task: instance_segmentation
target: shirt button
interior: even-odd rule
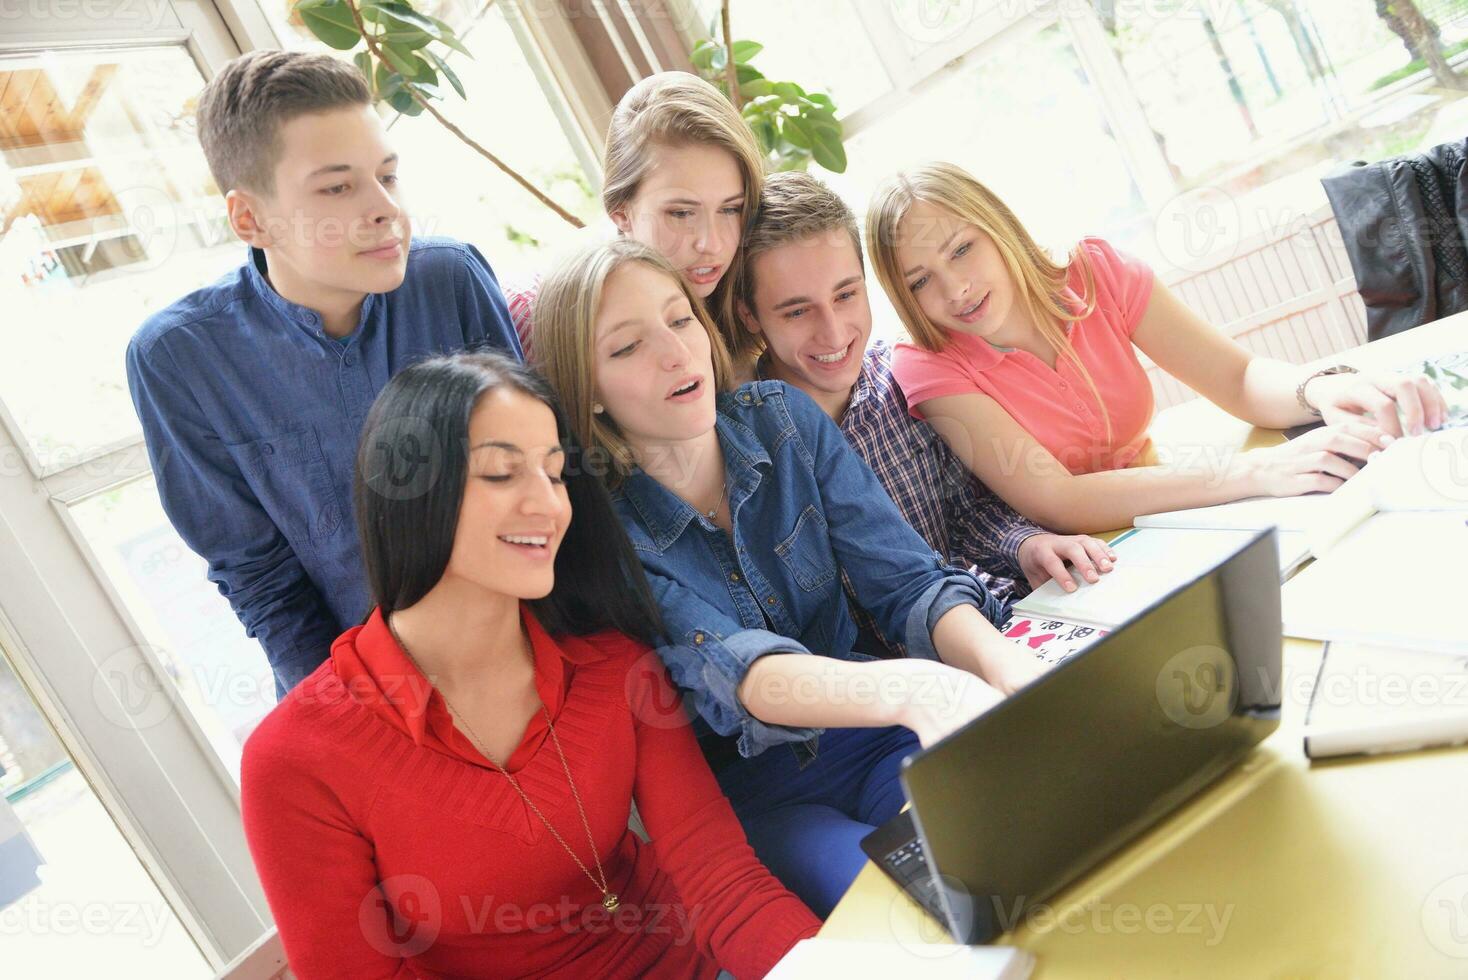
[[[351,353],[347,353],[344,358],[344,363],[348,366],[354,366],[356,362],[355,354]]]
[[[263,453],[266,455],[272,455],[274,451],[273,445],[269,444],[265,444],[262,448]]]
[[[773,596],[769,596],[766,600],[766,604],[773,606],[776,602],[776,598]]]
[[[730,580],[737,583],[740,579],[739,573],[730,573]]]
[[[704,641],[704,634],[700,633],[696,633],[694,636],[694,644],[702,644]]]
[[[1058,384],[1059,388],[1064,389],[1068,389],[1068,384],[1064,380],[1060,380]]]

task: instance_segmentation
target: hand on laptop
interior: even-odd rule
[[[1066,562],[1073,566],[1073,571],[1089,583],[1096,583],[1101,576],[1112,570],[1116,555],[1104,541],[1085,535],[1060,535],[1046,532],[1032,535],[1024,540],[1019,549],[1018,555],[1020,566],[1030,587],[1037,588],[1052,578],[1067,592],[1074,592],[1078,586]]]

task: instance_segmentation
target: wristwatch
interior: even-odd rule
[[[1309,382],[1319,377],[1335,375],[1346,373],[1359,373],[1356,368],[1342,364],[1337,364],[1317,371],[1306,378],[1297,386],[1296,395],[1298,401],[1302,408],[1316,417],[1320,417],[1322,413],[1305,398],[1305,389]]]

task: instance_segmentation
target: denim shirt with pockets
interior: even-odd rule
[[[791,744],[803,764],[815,757],[820,729],[771,725],[754,718],[739,701],[736,690],[755,659],[770,653],[822,654],[845,660],[871,659],[852,650],[857,635],[837,569],[847,572],[858,599],[888,636],[903,637],[910,656],[937,659],[931,636],[933,625],[956,604],[974,604],[992,623],[1001,624],[1008,610],[972,574],[946,564],[906,522],[869,467],[854,452],[832,420],[804,393],[779,381],[756,381],[719,396],[716,428],[726,467],[733,538],[639,468],[612,496],[644,568],[668,629],[659,653],[696,714],[696,730],[737,737],[738,753],[749,758],[776,744]]]

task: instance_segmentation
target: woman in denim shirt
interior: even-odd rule
[[[903,756],[959,726],[1041,671],[1038,661],[994,630],[1006,611],[973,575],[946,565],[905,522],[875,477],[825,414],[806,395],[780,382],[759,381],[728,392],[729,357],[698,300],[665,260],[637,242],[622,240],[588,247],[562,264],[545,280],[535,312],[536,353],[587,452],[604,464],[616,507],[643,563],[668,630],[659,652],[693,708],[705,752],[761,860],[821,916],[829,912],[864,863],[859,840],[904,804],[897,773]],[[874,660],[851,650],[857,635],[841,586],[840,569],[886,635],[903,637],[910,655],[906,660]]]

